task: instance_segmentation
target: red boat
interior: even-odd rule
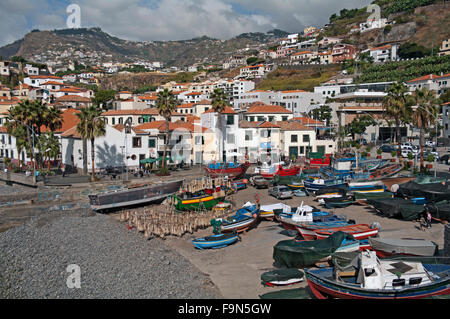
[[[346,233],[350,234],[357,240],[367,239],[367,238],[376,236],[378,233],[378,228],[372,228],[366,224],[355,224],[357,225],[352,225],[341,227],[337,227],[325,229],[315,230],[316,235],[318,239],[323,239],[327,238],[334,233],[338,231],[342,231]]]
[[[209,176],[209,177],[214,178],[225,176],[233,180],[241,178],[246,172],[251,165],[250,161],[243,164],[226,163],[224,164],[211,164],[205,167],[205,170]]]
[[[298,166],[294,166],[290,168],[283,168],[282,165],[280,165],[275,173],[260,173],[261,176],[267,179],[271,179],[272,178],[276,175],[281,176],[295,176],[299,174],[301,168]]]

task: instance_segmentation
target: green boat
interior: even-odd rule
[[[225,197],[216,197],[212,195],[207,194],[202,196],[183,199],[177,195],[172,196],[174,207],[179,211],[195,211],[201,209],[211,210],[213,208],[218,204],[223,201],[224,201]]]
[[[326,198],[324,199],[325,205],[326,207],[330,209],[335,208],[344,208],[349,206],[355,203],[356,202],[352,199],[354,198]]]
[[[394,196],[394,194],[390,192],[369,193],[366,193],[354,192],[354,197],[356,201],[366,201],[369,199],[378,199],[393,198]]]
[[[305,177],[303,176],[283,176],[275,175],[272,182],[274,186],[283,185],[287,186],[290,185],[302,185],[303,187],[303,181]]]

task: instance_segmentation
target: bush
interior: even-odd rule
[[[434,162],[435,160],[435,156],[432,154],[430,154],[426,157],[426,161],[429,162]]]
[[[380,147],[377,151],[378,156],[379,155],[382,155],[383,152],[381,148]]]
[[[394,149],[391,153],[392,157],[396,157],[397,155],[397,151],[395,150]]]

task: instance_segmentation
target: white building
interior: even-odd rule
[[[31,76],[24,78],[24,83],[30,86],[35,87],[40,87],[41,84],[52,81],[55,82],[59,82],[62,84],[63,84],[64,80],[60,77],[48,75],[39,75],[35,76]]]
[[[392,44],[387,45],[370,49],[370,55],[374,60],[375,63],[391,61],[396,61],[398,58],[397,54],[398,46],[397,44]]]

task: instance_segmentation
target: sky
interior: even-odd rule
[[[304,27],[312,25],[318,27],[329,22],[329,17],[344,8],[361,8],[369,4],[373,0],[93,0],[0,0],[0,7],[0,46],[11,43],[21,38],[33,29],[50,30],[67,28],[67,20],[70,14],[66,8],[71,4],[78,4],[81,10],[80,26],[84,28],[99,27],[105,32],[123,39],[139,41],[182,40],[205,36],[221,39],[229,39],[242,33],[251,32],[266,32],[275,28],[290,32],[301,32]]]

